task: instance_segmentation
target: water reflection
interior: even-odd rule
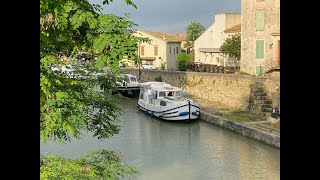
[[[41,146],[41,150],[74,158],[92,149],[103,149],[114,150],[122,154],[126,163],[136,166],[140,171],[141,174],[134,179],[146,180],[175,179],[279,179],[280,173],[280,151],[276,149],[237,134],[201,121],[188,124],[177,122],[168,122],[153,118],[145,115],[135,107],[136,101],[132,100],[127,102],[125,112],[121,119],[120,124],[122,127],[120,133],[108,139],[98,140],[89,133],[84,133],[81,141],[75,140],[70,143],[65,144],[48,142],[50,143]]]

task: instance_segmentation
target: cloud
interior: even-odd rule
[[[139,7],[136,9],[130,6],[124,4],[123,0],[116,0],[108,5],[102,7],[104,8],[103,12],[107,14],[112,13],[121,16],[125,13],[129,13],[131,17],[132,21],[138,24],[140,29],[147,29],[153,31],[164,31],[170,33],[178,33],[185,32],[186,27],[191,21],[195,21],[199,22],[207,28],[213,23],[214,14],[225,13],[240,13],[241,9],[241,0],[133,0],[133,2]],[[102,0],[90,0],[88,1],[94,4],[102,4]]]

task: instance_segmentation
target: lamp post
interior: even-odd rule
[[[138,69],[139,73],[138,71],[138,78],[140,82],[141,76],[140,63],[140,44],[138,41],[138,59],[137,64],[138,62],[138,67],[139,71]]]

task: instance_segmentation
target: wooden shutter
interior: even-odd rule
[[[256,74],[260,75],[260,73],[261,75],[263,71],[263,67],[259,65],[260,66],[256,66]]]
[[[141,54],[143,57],[144,53],[144,46],[141,46]]]
[[[154,46],[154,56],[158,56],[158,47],[156,46]]]
[[[256,59],[264,59],[264,40],[256,40]]]
[[[263,11],[259,10],[257,11],[256,12],[256,30],[264,30],[265,26],[265,12]]]

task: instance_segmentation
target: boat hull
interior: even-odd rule
[[[133,98],[135,98],[139,96],[140,91],[140,87],[119,87],[116,89],[116,93],[120,93],[122,95],[126,97]]]
[[[170,107],[160,110],[156,108],[158,107],[154,107],[151,105],[142,103],[139,100],[138,105],[139,109],[143,111],[147,114],[160,118],[160,119],[172,121],[195,120],[199,118],[200,114],[200,109],[197,105],[192,102],[187,102],[174,107]]]

